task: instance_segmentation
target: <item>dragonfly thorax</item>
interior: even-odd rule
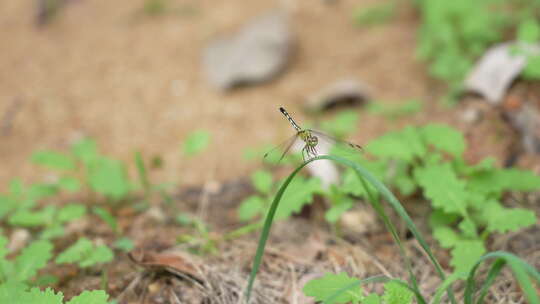
[[[307,146],[313,147],[317,146],[318,142],[318,138],[316,136],[312,135],[310,131],[308,130],[302,130],[298,132],[299,137],[304,141]]]

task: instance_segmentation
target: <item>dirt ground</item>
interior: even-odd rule
[[[195,0],[169,1],[180,13],[151,17],[140,14],[144,1],[105,1],[77,0],[69,4],[50,25],[40,28],[34,25],[35,8],[33,1],[0,1],[1,50],[0,69],[0,124],[8,126],[0,134],[0,191],[4,191],[10,179],[19,177],[28,182],[46,179],[46,170],[38,169],[28,161],[31,153],[39,149],[67,150],[73,141],[84,136],[94,137],[103,153],[133,163],[133,152],[138,150],[148,157],[159,155],[164,159],[164,169],[150,177],[156,182],[173,182],[196,187],[213,180],[225,183],[242,179],[261,165],[243,160],[244,149],[267,143],[277,143],[290,136],[291,130],[277,109],[283,105],[302,121],[308,118],[302,111],[306,98],[324,86],[345,77],[356,79],[369,85],[376,100],[394,101],[417,98],[425,104],[421,114],[392,123],[361,111],[360,133],[352,135],[351,140],[361,144],[389,130],[408,124],[419,124],[434,120],[451,124],[467,132],[467,138],[476,144],[467,155],[472,162],[488,155],[497,155],[502,162],[513,134],[497,117],[475,130],[470,130],[460,119],[463,108],[444,109],[438,102],[444,91],[443,87],[427,75],[426,65],[415,58],[417,18],[412,7],[402,6],[393,20],[380,26],[364,28],[354,26],[350,15],[353,9],[374,4],[377,0],[365,1],[344,0],[334,1],[225,1]],[[296,39],[296,52],[290,65],[282,75],[270,83],[224,93],[213,89],[205,79],[201,64],[202,50],[213,37],[231,32],[258,15],[276,7],[287,10]],[[182,156],[180,147],[187,134],[197,129],[206,129],[213,135],[210,149],[190,161]],[[177,232],[164,227],[146,232],[136,243],[153,249],[173,246]],[[119,271],[117,279],[111,279],[110,292],[119,295],[134,278]],[[325,269],[354,269],[359,261],[334,262],[327,259]],[[131,236],[136,236],[149,225],[144,217],[139,224],[124,223]],[[73,281],[60,283],[73,294],[82,288],[96,284]],[[347,259],[343,252],[353,249],[344,246],[329,254],[335,259]],[[327,238],[310,236],[319,247]],[[126,259],[112,269],[125,269],[128,263]],[[285,269],[291,265],[291,256],[286,256]],[[247,191],[242,191],[237,197],[236,204]],[[247,259],[236,264],[248,267]],[[394,257],[389,253],[384,259],[391,261]],[[278,274],[284,276],[293,275],[293,271]],[[485,136],[485,132],[492,132],[498,136]],[[229,252],[246,250],[240,246]],[[228,260],[218,265],[226,265],[234,262]],[[374,248],[371,256],[381,253]],[[360,275],[382,270],[377,268]],[[382,253],[390,251],[384,244]]]
[[[385,100],[400,100],[413,97],[431,103],[436,92],[425,74],[425,65],[415,59],[415,20],[412,10],[403,10],[397,20],[381,26],[367,29],[353,27],[350,10],[359,6],[377,2],[339,1],[330,5],[322,1],[288,1],[281,5],[259,1],[170,1],[175,5],[189,9],[190,13],[151,18],[139,16],[144,1],[95,1],[82,0],[71,3],[46,29],[33,26],[34,9],[31,1],[3,1],[0,5],[2,27],[8,29],[2,33],[2,56],[0,60],[0,114],[16,107],[9,133],[1,135],[0,156],[2,160],[0,183],[3,187],[12,177],[21,177],[26,180],[39,179],[39,171],[27,160],[35,149],[66,149],[72,141],[83,136],[90,136],[97,141],[103,152],[131,162],[134,150],[141,150],[146,156],[161,155],[165,161],[166,169],[158,179],[196,184],[211,178],[223,180],[247,174],[258,165],[244,161],[242,157],[244,149],[266,143],[277,143],[290,135],[290,129],[276,109],[282,104],[302,120],[301,111],[305,98],[324,86],[344,77],[351,77],[364,82],[372,88],[374,98]],[[201,52],[212,37],[232,32],[244,23],[276,6],[288,9],[298,47],[292,63],[284,74],[271,83],[225,94],[211,88],[202,73]],[[208,129],[212,135],[211,149],[194,161],[187,161],[180,155],[180,145],[188,133],[196,129]],[[361,120],[362,134],[355,134],[354,140],[361,143],[387,129],[384,122],[365,117]]]

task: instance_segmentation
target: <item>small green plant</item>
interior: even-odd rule
[[[53,205],[46,206],[42,208],[34,209],[20,208],[11,214],[8,220],[8,223],[13,226],[33,228],[41,228],[40,238],[45,239],[50,239],[60,237],[64,235],[64,225],[69,222],[76,220],[86,215],[86,207],[80,204],[71,203],[59,208]]]
[[[58,185],[76,192],[82,185],[87,185],[91,190],[101,194],[112,201],[118,201],[125,198],[133,187],[127,177],[125,166],[122,162],[99,154],[95,142],[89,139],[84,139],[73,144],[70,154],[67,154],[49,150],[35,152],[32,158],[34,163],[53,169],[58,170],[61,174]]]
[[[412,303],[414,295],[402,281],[394,280],[389,281],[383,277],[379,281],[388,281],[384,285],[385,293],[381,296],[375,293],[365,295],[359,283],[359,279],[350,277],[345,273],[334,274],[328,273],[322,277],[312,280],[306,284],[303,290],[304,294],[308,296],[314,297],[316,301],[321,301],[326,304],[334,303],[336,304],[341,303],[384,304],[408,304]],[[350,288],[351,284],[356,288]]]
[[[197,130],[188,135],[188,136],[184,143],[182,149],[185,156],[191,157],[195,156],[199,154],[207,148],[211,140],[211,136],[209,132],[204,130]]]
[[[11,282],[24,283],[28,283],[31,279],[35,277],[38,271],[47,265],[47,263],[52,256],[52,252],[53,246],[51,242],[47,240],[38,240],[31,243],[21,251],[22,252],[12,260],[8,260],[6,256],[8,252],[7,249],[8,240],[4,236],[0,235],[0,285]],[[4,302],[0,301],[0,303],[7,303],[9,302]]]
[[[210,254],[214,254],[218,252],[217,244],[219,239],[211,233],[208,225],[201,220],[182,214],[178,215],[176,219],[177,223],[183,226],[189,226],[196,229],[196,234],[184,234],[180,235],[177,239],[178,243],[185,245],[187,245],[189,251],[195,254],[202,255]]]
[[[134,242],[130,239],[126,237],[121,237],[123,238],[119,238],[114,244],[114,247],[121,250],[125,252],[128,252],[134,249],[135,247]]]
[[[84,237],[80,237],[74,244],[58,255],[55,261],[58,264],[64,264],[68,263],[72,264],[76,263],[79,267],[84,268],[90,267],[98,264],[110,262],[114,257],[114,253],[105,245],[101,245],[95,246],[91,241]]]
[[[528,48],[532,45],[540,43],[540,25],[537,20],[533,19],[526,19],[519,25],[517,33],[517,39],[520,43],[525,44],[522,51],[526,55],[527,63],[522,71],[522,75],[525,79],[532,80],[536,80],[540,79],[540,51],[536,50],[531,52]]]
[[[36,304],[107,304],[108,295],[103,290],[84,291],[79,295],[72,298],[70,301],[64,302],[62,292],[56,292],[50,288],[43,290],[35,287],[31,288],[19,282],[8,282],[10,283],[0,284],[0,303],[13,303]]]
[[[430,62],[429,70],[432,75],[448,83],[451,95],[459,92],[462,87],[462,81],[471,68],[474,62],[489,46],[506,38],[504,34],[525,20],[538,17],[534,12],[540,11],[540,2],[533,0],[506,2],[495,0],[479,0],[475,1],[461,0],[448,1],[444,0],[415,0],[421,14],[421,23],[419,37],[418,56]]]
[[[540,304],[540,299],[534,286],[534,281],[540,285],[540,273],[522,260],[508,253],[502,252],[493,252],[478,258],[465,275],[461,272],[455,272],[451,275],[447,276],[425,240],[401,204],[396,198],[380,181],[361,165],[354,161],[339,156],[327,155],[313,158],[302,164],[293,171],[278,190],[266,215],[246,292],[246,302],[249,303],[251,293],[254,281],[261,264],[265,246],[269,236],[271,226],[282,198],[287,188],[303,167],[315,161],[322,160],[331,160],[343,165],[355,172],[356,176],[368,197],[368,201],[375,210],[391,234],[399,249],[409,275],[408,282],[397,280],[392,280],[392,285],[385,286],[386,292],[382,298],[377,295],[369,295],[364,298],[357,290],[359,284],[387,281],[384,277],[374,277],[353,282],[349,277],[342,275],[330,275],[313,284],[305,292],[320,299],[329,296],[321,301],[325,303],[342,303],[349,301],[356,303],[410,303],[412,294],[418,304],[426,304],[427,300],[419,290],[418,281],[412,269],[411,262],[394,225],[388,216],[381,203],[381,196],[387,202],[402,219],[435,268],[437,273],[443,282],[436,291],[432,303],[440,304],[442,295],[446,292],[449,303],[457,303],[453,293],[452,286],[456,281],[466,279],[466,286],[464,298],[464,304],[481,303],[490,287],[504,266],[508,265],[513,272],[526,299],[531,303]],[[479,265],[491,259],[495,259],[490,268],[485,282],[480,287],[476,282],[476,271]],[[446,146],[444,143],[436,146],[446,151],[455,152],[455,148]],[[433,134],[431,129],[427,134]],[[414,151],[419,151],[417,146]]]
[[[96,206],[92,208],[92,212],[96,215],[110,227],[113,231],[114,232],[118,234],[120,233],[120,231],[118,227],[117,219],[106,209],[102,207]]]
[[[243,200],[238,210],[238,216],[241,221],[247,221],[259,216],[264,215],[270,205],[271,199],[271,195],[276,186],[271,175],[268,171],[259,170],[252,174],[251,179],[253,185],[258,193]],[[321,185],[319,179],[311,179],[299,177],[291,184],[285,196],[285,203],[281,205],[276,214],[276,219],[283,219],[287,218],[293,214],[300,212],[303,206],[312,202],[314,194],[321,192]]]
[[[504,233],[532,225],[537,221],[534,212],[523,208],[505,208],[501,202],[504,193],[510,191],[530,191],[540,189],[540,178],[531,172],[514,169],[501,169],[494,167],[493,160],[487,159],[474,166],[467,165],[462,157],[465,147],[465,140],[460,132],[444,125],[431,124],[423,127],[408,127],[402,130],[391,132],[370,142],[366,147],[366,151],[375,156],[375,160],[368,161],[358,156],[344,154],[366,167],[377,177],[394,187],[403,195],[410,195],[420,190],[431,203],[433,211],[430,217],[430,223],[435,237],[440,243],[442,247],[450,249],[452,257],[451,264],[459,272],[467,272],[477,259],[486,252],[484,243],[489,235],[495,233]],[[342,191],[355,196],[368,197],[353,171],[349,169],[343,174]],[[335,154],[341,154],[338,149]]]
[[[357,127],[359,120],[359,115],[357,111],[342,111],[336,115],[333,119],[323,121],[320,125],[321,129],[338,138],[343,138],[350,134]]]

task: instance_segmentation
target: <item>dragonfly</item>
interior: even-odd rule
[[[307,157],[308,160],[318,155],[317,147],[320,141],[325,141],[327,142],[345,145],[359,151],[363,152],[363,148],[360,145],[341,140],[323,133],[319,131],[311,129],[305,129],[300,127],[283,107],[280,107],[279,110],[287,119],[296,131],[296,134],[294,135],[285,142],[264,154],[264,158],[266,158],[275,150],[286,144],[284,151],[278,161],[281,161],[291,148],[298,138],[302,141],[304,145],[301,151],[303,160],[305,162]]]

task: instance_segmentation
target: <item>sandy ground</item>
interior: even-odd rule
[[[351,12],[356,7],[377,2],[339,1],[329,4],[323,1],[292,1],[268,4],[264,1],[169,1],[171,5],[183,12],[153,18],[140,15],[143,1],[98,1],[80,0],[70,4],[47,28],[36,28],[33,23],[34,11],[30,1],[4,1],[0,3],[2,34],[2,55],[0,59],[0,114],[12,124],[9,131],[0,135],[0,190],[15,176],[29,181],[43,179],[44,170],[37,169],[28,160],[32,152],[41,149],[66,150],[71,142],[83,136],[90,136],[96,140],[103,152],[130,162],[136,149],[148,157],[159,155],[165,160],[165,168],[156,178],[162,181],[196,184],[208,179],[223,180],[247,174],[260,164],[243,161],[244,149],[267,143],[277,143],[288,137],[291,131],[277,110],[280,105],[285,106],[301,120],[305,119],[301,111],[305,98],[324,86],[344,77],[352,77],[371,86],[374,98],[386,100],[401,100],[413,97],[431,102],[436,90],[425,74],[425,66],[415,59],[415,17],[410,8],[402,9],[394,21],[378,27],[360,28],[353,26]],[[205,79],[201,63],[201,52],[213,37],[233,32],[254,17],[276,7],[289,11],[292,28],[297,38],[297,49],[290,66],[284,74],[269,84],[224,93],[214,90]],[[183,159],[179,148],[188,133],[197,129],[206,129],[212,133],[212,144],[208,151],[192,160]],[[386,122],[380,118],[362,117],[361,134],[355,134],[354,141],[361,143],[387,129]],[[424,117],[435,115],[431,110]]]

